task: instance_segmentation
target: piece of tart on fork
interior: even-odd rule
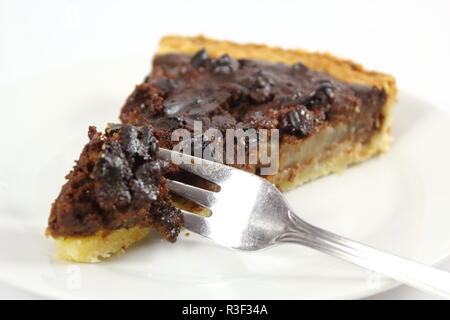
[[[394,77],[382,73],[364,70],[360,65],[327,54],[311,53],[300,50],[287,50],[252,44],[241,44],[198,37],[167,36],[161,40],[158,52],[153,61],[153,69],[142,84],[138,85],[123,107],[120,116],[123,126],[111,126],[103,135],[91,129],[90,140],[52,208],[47,233],[57,239],[58,254],[61,258],[82,262],[95,262],[117,253],[146,236],[150,228],[158,229],[169,241],[174,241],[182,225],[182,219],[165,187],[164,174],[178,174],[171,166],[154,156],[158,146],[172,149],[171,133],[180,128],[193,132],[195,121],[201,122],[203,129],[214,128],[222,132],[231,129],[278,129],[280,140],[276,174],[263,176],[282,190],[286,191],[324,175],[341,171],[350,165],[360,162],[389,148],[393,109],[397,92]],[[239,168],[262,175],[262,164],[239,165]],[[138,154],[129,151],[134,145],[140,145]],[[115,153],[113,159],[107,156],[112,149]]]
[[[144,238],[152,227],[160,232],[167,241],[175,242],[183,222],[181,212],[172,205],[164,175],[171,170],[171,165],[166,161],[157,158],[158,145],[151,129],[145,127],[141,128],[128,125],[110,125],[104,133],[98,132],[95,127],[89,127],[89,139],[73,169],[66,177],[67,181],[52,206],[46,233],[56,239],[58,258],[80,262],[97,262],[110,256],[119,253],[132,244]]]

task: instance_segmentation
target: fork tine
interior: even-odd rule
[[[189,155],[184,154],[176,151],[159,148],[158,155],[162,159],[173,162],[183,169],[194,174],[219,185],[230,177],[235,169],[231,167],[224,165],[220,163],[207,160]]]
[[[183,215],[184,223],[184,227],[189,230],[195,233],[208,237],[210,228],[209,228],[207,219],[206,218],[196,214],[194,214],[185,210],[181,209],[180,210]]]
[[[178,181],[167,179],[167,185],[170,190],[177,194],[198,204],[202,206],[207,208],[211,208],[216,201],[216,197],[215,192],[210,192],[212,191],[202,189],[191,185],[182,183]]]

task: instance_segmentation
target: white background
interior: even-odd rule
[[[448,80],[450,72],[450,6],[448,1],[279,1],[130,1],[16,1],[0,0],[0,86],[42,73],[83,63],[126,57],[140,59],[147,56],[149,62],[159,38],[165,34],[195,35],[201,33],[213,37],[244,42],[255,42],[288,47],[300,47],[310,50],[327,51],[363,63],[366,67],[390,73],[397,78],[399,88],[413,93],[439,107],[450,111]],[[428,299],[432,297],[408,288],[401,287],[374,297],[378,299]],[[40,298],[0,283],[0,298]],[[450,272],[450,260],[441,266]],[[6,106],[1,106],[1,114],[5,114]],[[143,77],[147,70],[142,70]]]

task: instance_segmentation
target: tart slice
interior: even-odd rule
[[[60,258],[80,262],[97,262],[119,252],[145,237],[151,228],[159,231],[166,240],[174,242],[182,225],[182,216],[179,210],[172,206],[163,175],[170,170],[170,164],[155,157],[158,147],[157,141],[150,129],[124,125],[112,125],[102,134],[93,127],[89,128],[89,139],[73,169],[66,177],[67,181],[52,207],[47,230],[47,234],[55,238]]]
[[[128,98],[119,116],[123,124],[109,127],[103,135],[91,127],[89,133],[89,141],[52,207],[47,233],[56,239],[60,258],[81,262],[95,262],[119,252],[145,237],[151,228],[156,229],[169,241],[175,241],[182,225],[182,217],[179,210],[174,207],[165,184],[164,174],[172,174],[182,179],[192,179],[182,175],[173,167],[155,157],[158,144],[166,148],[174,147],[171,137],[174,130],[181,128],[195,133],[195,123],[201,123],[204,131],[212,127],[222,133],[230,129],[254,129],[279,130],[279,156],[276,160],[278,170],[270,175],[263,175],[263,164],[237,165],[242,169],[264,176],[284,192],[306,182],[327,174],[340,171],[352,164],[360,162],[389,148],[393,106],[396,100],[396,88],[394,78],[386,74],[364,70],[360,65],[325,54],[310,53],[300,50],[286,50],[259,45],[245,45],[196,37],[192,38],[169,36],[161,40],[159,50],[153,62],[153,70]]]
[[[172,36],[161,39],[158,53],[153,62],[153,69],[143,84],[139,85],[123,107],[121,115],[122,122],[135,125],[147,125],[152,127],[165,147],[172,147],[171,132],[179,127],[194,132],[195,121],[201,122],[203,129],[216,128],[224,132],[229,129],[278,129],[280,133],[278,168],[275,174],[265,176],[280,189],[286,191],[304,183],[330,173],[341,171],[349,165],[362,161],[389,148],[393,106],[396,100],[396,88],[394,77],[379,72],[365,71],[360,65],[325,54],[310,53],[300,50],[286,50],[259,45],[246,45],[208,39],[200,36],[192,38]],[[257,163],[239,167],[260,175],[262,166]]]

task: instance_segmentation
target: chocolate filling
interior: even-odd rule
[[[175,241],[182,225],[182,216],[179,210],[172,206],[163,175],[170,171],[170,164],[164,161],[157,159],[158,143],[151,129],[145,127],[141,128],[128,125],[113,125],[108,128],[104,134],[96,131],[95,127],[89,127],[89,142],[84,148],[74,168],[66,177],[67,181],[52,207],[49,223],[49,230],[52,236],[87,236],[92,235],[100,231],[128,228],[138,226],[155,228],[169,241]]]

